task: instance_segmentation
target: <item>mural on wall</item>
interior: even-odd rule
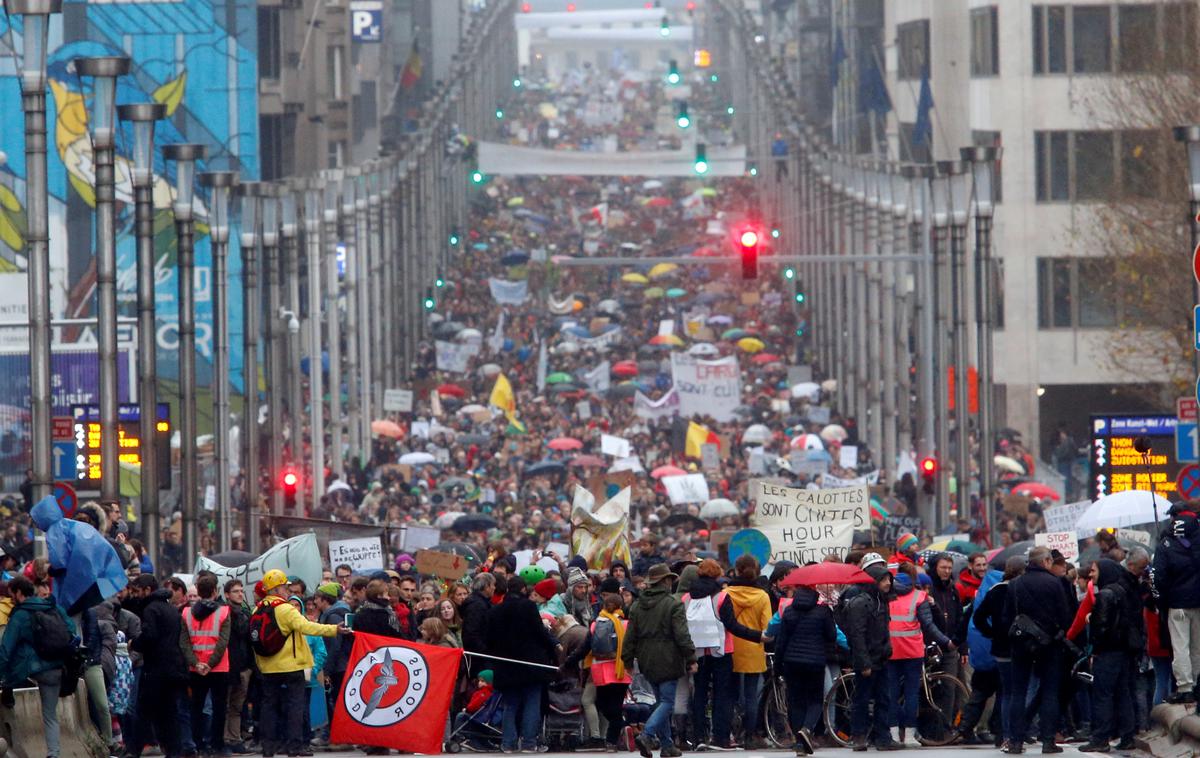
[[[80,318],[95,316],[95,260],[93,255],[94,163],[88,128],[91,81],[76,74],[73,60],[87,56],[127,54],[132,60],[131,72],[119,79],[116,103],[160,102],[169,115],[156,125],[154,171],[155,289],[160,400],[175,403],[178,374],[176,240],[171,206],[175,168],[163,160],[161,147],[174,141],[205,144],[209,156],[197,170],[237,170],[246,181],[258,177],[257,58],[256,3],[246,1],[188,0],[149,3],[138,0],[100,0],[96,2],[67,2],[51,24],[47,98],[52,316]],[[2,325],[27,319],[25,172],[20,86],[12,50],[21,50],[21,20],[0,14],[0,174],[0,352],[27,352],[25,330]],[[202,430],[210,426],[213,364],[213,284],[205,193],[198,186],[196,210],[196,293],[198,408]],[[132,178],[133,130],[123,125],[116,139],[118,304],[121,316],[136,316],[137,277]],[[230,236],[228,293],[233,392],[241,393],[242,341],[241,261],[236,227]],[[0,384],[0,439],[28,435],[28,382]],[[94,329],[70,326],[56,331],[56,344],[94,345]],[[79,387],[55,387],[55,394],[76,403],[94,402],[97,388],[85,379]],[[18,456],[0,456],[0,475],[12,476],[10,461],[23,468]]]

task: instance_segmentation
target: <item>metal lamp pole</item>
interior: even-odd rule
[[[930,295],[936,326],[932,332],[934,391],[933,404],[936,414],[934,446],[938,462],[936,476],[936,519],[939,527],[949,512],[949,472],[946,464],[949,448],[948,340],[951,330],[949,302],[950,282],[949,260],[946,249],[947,230],[950,223],[949,200],[949,177],[938,173],[930,182],[930,207],[933,230],[933,284]]]
[[[1189,225],[1193,254],[1193,267],[1197,253],[1200,249],[1200,124],[1174,127],[1174,136],[1176,140],[1185,144],[1187,150],[1189,197]],[[1200,349],[1194,352],[1194,364],[1198,382],[1200,382]],[[1194,300],[1196,304],[1200,304],[1200,280],[1194,280],[1193,284]]]
[[[196,449],[195,311],[194,306],[194,232],[193,205],[196,162],[205,158],[205,147],[198,144],[170,144],[163,147],[164,159],[176,162],[175,199],[173,205],[177,237],[179,337],[181,468],[181,486],[184,550],[185,560],[194,560],[197,546],[196,499],[198,480]]]
[[[210,189],[209,206],[214,286],[214,369],[212,385],[214,405],[214,449],[216,502],[219,542],[221,552],[231,549],[230,466],[229,434],[230,418],[229,374],[230,370],[228,308],[228,255],[230,194],[238,181],[238,173],[229,171],[203,172],[199,176],[200,185]]]
[[[323,184],[320,179],[310,178],[303,185],[303,210],[305,247],[307,263],[307,300],[308,306],[306,324],[308,328],[310,436],[311,440],[313,501],[315,507],[325,490],[324,415],[324,370],[322,358],[321,323],[323,292],[322,287],[321,192]]]
[[[135,227],[137,251],[138,363],[138,395],[140,410],[139,430],[141,445],[140,495],[142,538],[154,566],[159,566],[159,487],[155,438],[157,425],[157,349],[155,311],[155,271],[153,181],[153,155],[155,122],[166,115],[166,106],[158,103],[139,103],[118,106],[118,115],[121,120],[132,123],[134,136],[132,179],[135,198]]]
[[[27,216],[28,306],[29,320],[33,494],[35,502],[49,495],[53,483],[51,378],[50,374],[52,342],[48,232],[48,186],[47,175],[46,76],[49,16],[61,12],[62,0],[4,0],[7,13],[23,18],[22,53],[19,72],[24,116],[26,173],[25,202]],[[36,557],[47,557],[47,549],[44,535],[38,534],[34,547]]]
[[[260,193],[264,190],[261,182],[242,182],[238,188],[240,199],[240,231],[239,240],[242,259],[243,309],[243,405],[241,437],[247,529],[250,551],[257,552],[260,548],[259,488],[258,377],[258,335],[260,316],[258,285],[258,260]]]
[[[290,431],[290,453],[289,464],[298,468],[303,461],[303,406],[301,398],[301,374],[299,340],[299,272],[297,204],[294,186],[286,186],[281,199],[282,278],[281,297],[287,304],[281,306],[274,316],[280,322],[283,336],[281,351],[286,348],[286,367],[281,360],[281,372],[285,372],[287,379],[286,383],[288,416]],[[297,487],[295,498],[295,516],[304,516],[304,495],[305,487]]]
[[[960,517],[968,518],[970,513],[971,473],[969,386],[969,336],[966,324],[970,298],[966,268],[966,237],[970,200],[970,176],[967,172],[967,166],[961,161],[942,161],[937,165],[949,180],[949,205],[951,236],[951,302],[955,388],[955,423],[958,442],[956,449],[955,470],[957,489],[957,506]]]
[[[327,345],[329,353],[329,378],[331,449],[329,456],[332,472],[339,477],[344,476],[344,430],[341,399],[342,385],[341,354],[340,278],[338,256],[340,235],[338,222],[341,204],[341,176],[332,174],[325,179],[323,215],[323,242],[326,250],[325,263],[328,267],[326,282]],[[317,499],[324,494],[324,490],[316,495]]]
[[[264,182],[260,187],[261,237],[263,252],[263,284],[266,288],[265,321],[263,331],[266,340],[264,348],[268,418],[268,462],[270,475],[271,511],[277,517],[283,515],[284,500],[282,488],[277,480],[281,475],[283,466],[282,445],[282,400],[284,379],[280,358],[280,321],[278,315],[280,304],[279,242],[280,236],[279,207],[279,191],[276,185]]]

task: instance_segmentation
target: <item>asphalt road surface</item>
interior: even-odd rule
[[[981,758],[986,756],[1000,758],[1003,754],[991,746],[951,746],[942,748],[920,748],[907,751],[898,751],[891,755],[903,755],[908,752],[919,752],[922,758],[952,758],[968,753],[976,754]],[[794,755],[791,751],[779,750],[743,750],[724,752],[710,752],[704,754],[726,758],[762,758],[774,757],[781,758]],[[364,754],[358,750],[341,752],[316,752],[317,758],[362,758]],[[579,758],[590,755],[601,756],[610,755],[602,752],[576,752],[574,753],[549,753],[539,754],[544,758]],[[849,756],[853,753],[847,748],[817,749],[816,756],[837,754]],[[1064,745],[1063,757],[1074,756],[1095,755],[1090,753],[1079,753],[1076,744]],[[1108,756],[1150,756],[1140,751],[1119,752],[1114,749]],[[1034,745],[1027,749],[1025,755],[1034,758],[1041,755],[1040,746]],[[617,753],[625,758],[636,758],[638,753]],[[490,754],[468,753],[459,754],[465,756]],[[698,754],[685,752],[685,756]],[[869,751],[868,755],[873,755],[876,751]],[[393,751],[392,756],[399,755]]]

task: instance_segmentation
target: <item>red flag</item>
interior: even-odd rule
[[[413,753],[436,754],[442,751],[442,738],[462,655],[462,649],[437,647],[381,636],[356,632],[343,686],[335,707],[331,728],[330,742],[385,747]]]
[[[400,84],[401,89],[406,91],[411,89],[417,85],[421,78],[423,73],[423,64],[417,41],[414,40],[410,53],[402,72]]]

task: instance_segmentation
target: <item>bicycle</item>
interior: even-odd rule
[[[776,748],[790,748],[795,744],[796,740],[789,723],[787,703],[786,684],[782,674],[777,672],[774,665],[774,653],[767,653],[768,669],[765,675],[763,701],[765,730],[768,741]]]
[[[917,740],[924,746],[946,746],[958,739],[958,728],[962,718],[962,710],[969,696],[969,690],[963,682],[949,673],[932,671],[941,662],[942,654],[935,644],[927,647],[922,675],[921,700],[918,710]],[[850,720],[855,682],[854,671],[846,671],[836,679],[824,700],[823,715],[828,734],[843,746],[849,746],[851,741]]]

